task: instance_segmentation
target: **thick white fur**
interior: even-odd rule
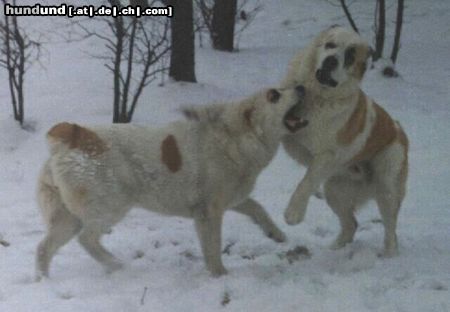
[[[221,261],[221,222],[225,210],[232,209],[248,216],[263,229],[266,235],[278,242],[285,240],[285,235],[277,227],[259,204],[249,197],[258,175],[270,162],[287,130],[283,123],[284,114],[295,105],[300,105],[301,97],[294,89],[277,90],[282,96],[274,102],[269,101],[272,90],[262,91],[240,102],[186,109],[184,114],[191,120],[175,122],[158,129],[133,125],[112,125],[97,127],[86,127],[65,123],[56,125],[48,134],[51,155],[44,165],[38,184],[38,201],[48,228],[47,234],[38,247],[36,262],[38,279],[48,275],[50,261],[57,250],[77,234],[81,244],[90,255],[111,271],[121,268],[121,263],[100,244],[100,237],[124,217],[132,207],[140,207],[163,214],[193,218],[198,234],[207,267],[215,276],[227,273]]]
[[[285,219],[288,224],[297,224],[303,220],[310,196],[324,183],[325,196],[328,204],[340,219],[341,232],[332,246],[339,248],[352,241],[357,226],[354,211],[371,197],[377,201],[385,229],[385,255],[391,256],[397,253],[396,225],[398,212],[405,192],[408,141],[398,123],[394,122],[383,110],[360,90],[360,81],[363,77],[369,50],[367,43],[357,34],[341,27],[333,27],[319,34],[308,47],[294,57],[282,86],[303,84],[307,90],[305,102],[306,118],[309,122],[309,126],[297,133],[284,138],[283,144],[288,154],[301,164],[308,167],[307,172],[295,191],[285,212]],[[319,83],[315,73],[323,66],[323,61],[330,55],[337,59],[338,65],[331,73],[331,77],[337,82],[337,86],[333,87]],[[345,51],[350,47],[354,47],[356,52],[352,66],[344,66]],[[365,111],[358,118],[352,118],[355,111],[365,107]],[[364,120],[358,129],[352,129],[358,121]],[[334,43],[334,48],[325,48],[326,43]],[[389,142],[383,138],[387,136],[393,137]],[[376,122],[383,125],[375,127]]]

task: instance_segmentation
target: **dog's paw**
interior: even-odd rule
[[[291,225],[295,225],[299,224],[302,220],[303,219],[300,213],[297,209],[287,209],[285,212],[284,217],[287,224]]]
[[[329,248],[333,250],[336,250],[341,249],[346,246],[347,242],[348,243],[350,242],[343,241],[339,239],[337,239],[331,244],[330,244]]]
[[[107,274],[111,274],[115,272],[123,269],[124,265],[119,261],[115,261],[110,263],[106,266],[105,265],[105,270]]]
[[[228,273],[226,269],[224,268],[226,267],[221,266],[213,269],[211,269],[211,275],[216,278],[220,277],[227,274]]]
[[[287,239],[286,235],[280,230],[275,228],[273,229],[267,233],[266,232],[267,237],[278,243],[281,243],[286,241]]]
[[[298,224],[303,221],[306,211],[309,199],[309,197],[304,194],[300,192],[296,192],[291,198],[288,207],[285,212],[284,215],[286,223],[290,225],[294,225]]]
[[[36,272],[34,278],[34,282],[38,283],[42,281],[43,280],[48,279],[48,276],[39,271],[40,272]]]
[[[302,200],[299,204],[295,204],[291,203],[284,213],[285,220],[287,224],[291,225],[295,225],[298,224],[303,221],[306,211],[307,202],[303,201]]]

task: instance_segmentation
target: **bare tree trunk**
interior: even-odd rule
[[[171,54],[169,74],[175,81],[179,81],[196,82],[195,71],[195,41],[193,17],[193,4],[192,0],[172,0],[168,3],[173,6],[174,15],[171,21]]]
[[[404,0],[398,0],[397,12],[396,27],[394,41],[391,57],[392,63],[395,64],[397,59],[398,54],[400,47],[400,40],[402,27],[403,19],[404,4]]]
[[[27,48],[24,37],[21,33],[16,16],[9,17],[5,15],[4,35],[5,45],[5,49],[4,51],[6,59],[4,65],[8,72],[8,76],[9,86],[13,108],[14,116],[15,120],[19,122],[22,126],[24,121],[24,87],[25,65],[27,59],[25,53]],[[15,5],[16,1],[13,1],[13,5]]]
[[[113,69],[113,87],[114,91],[113,110],[113,123],[123,122],[121,119],[120,109],[121,87],[120,75],[121,71],[121,64],[124,44],[123,41],[125,33],[124,32],[123,17],[119,16],[114,19],[114,24],[116,33],[115,52],[114,62]]]
[[[12,53],[11,48],[11,33],[9,17],[8,15],[5,15],[5,36],[6,64],[6,68],[8,72],[8,79],[10,92],[14,115],[14,117],[17,121],[18,112],[17,105],[17,99],[15,90],[14,85],[14,69],[12,66],[12,62],[11,57]]]
[[[355,32],[359,33],[359,30],[356,25],[354,21],[346,3],[345,0],[340,0],[341,5],[348,20],[352,28]]]
[[[234,36],[235,20],[237,5],[237,0],[215,0],[213,11],[211,39],[213,44],[213,48],[221,51],[225,51],[232,52],[234,49]]]
[[[23,36],[21,35],[17,20],[17,16],[13,18],[14,32],[14,36],[16,41],[19,48],[19,55],[18,74],[17,89],[18,111],[18,117],[17,119],[22,126],[24,119],[24,87],[25,65],[26,60],[25,53],[25,42]]]
[[[131,32],[129,35],[129,41],[127,61],[127,67],[125,77],[123,84],[122,93],[121,117],[120,118],[123,123],[129,122],[128,113],[128,98],[130,91],[130,87],[131,81],[133,74],[133,60],[135,44],[135,40],[137,25],[137,17],[132,17],[133,20],[131,26]]]
[[[373,60],[376,61],[382,57],[383,53],[385,37],[385,26],[386,22],[385,9],[385,0],[377,0],[377,10],[376,26],[375,51],[373,56]]]

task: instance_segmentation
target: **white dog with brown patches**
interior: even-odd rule
[[[332,246],[338,249],[352,241],[357,227],[357,223],[354,214],[355,210],[370,198],[376,199],[385,229],[384,252],[387,257],[397,254],[396,224],[400,206],[405,194],[405,188],[408,166],[407,154],[408,150],[408,140],[400,125],[389,116],[387,112],[362,92],[359,86],[365,72],[367,60],[369,56],[369,46],[358,34],[340,27],[332,27],[318,35],[306,49],[294,57],[282,86],[302,84],[307,90],[304,115],[309,122],[308,127],[294,135],[286,136],[283,142],[286,151],[300,163],[308,167],[306,174],[293,195],[285,213],[286,222],[292,225],[302,222],[310,196],[324,183],[325,196],[328,204],[337,215],[341,226],[341,231]]]
[[[38,247],[36,263],[37,269],[37,279],[48,276],[50,261],[58,249],[77,235],[80,243],[90,255],[111,271],[121,268],[120,262],[100,244],[100,237],[124,217],[131,208],[136,206],[164,214],[194,218],[207,268],[216,276],[227,273],[221,261],[221,225],[224,212],[229,209],[245,214],[261,227],[267,236],[279,242],[284,241],[285,237],[258,203],[249,197],[258,175],[269,163],[275,154],[283,136],[287,133],[296,131],[307,124],[297,115],[304,96],[304,87],[298,86],[290,89],[271,89],[263,91],[240,102],[187,109],[184,112],[189,121],[179,121],[158,129],[132,125],[113,125],[101,127],[86,127],[68,123],[60,123],[53,127],[47,134],[51,154],[40,175],[38,189],[38,200],[49,231]]]

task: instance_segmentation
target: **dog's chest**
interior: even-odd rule
[[[325,150],[336,147],[336,134],[344,125],[348,117],[346,113],[347,109],[343,108],[337,104],[331,105],[318,103],[308,111],[308,118],[309,122],[308,127],[300,131],[299,136],[301,136],[302,143],[306,148],[313,153],[319,153]]]

